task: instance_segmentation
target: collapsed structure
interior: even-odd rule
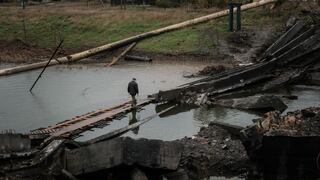
[[[299,21],[293,26],[274,43],[269,47],[261,58],[254,64],[231,69],[200,80],[189,83],[175,89],[160,92],[154,96],[159,101],[186,101],[185,99],[195,99],[192,101],[187,101],[189,103],[195,103],[195,101],[202,103],[215,103],[220,104],[218,100],[223,99],[238,98],[270,91],[297,81],[309,75],[309,71],[317,64],[319,64],[318,60],[320,56],[320,30],[319,25],[306,26],[303,21]],[[317,84],[317,74],[313,74],[312,79]]]

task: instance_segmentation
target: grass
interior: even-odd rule
[[[184,8],[175,9],[164,9],[148,7],[143,9],[135,7],[129,7],[126,11],[122,11],[117,8],[110,7],[104,8],[92,5],[88,7],[83,4],[75,3],[59,3],[54,5],[46,6],[41,5],[35,6],[29,6],[23,13],[21,9],[16,7],[10,6],[0,8],[0,40],[4,40],[8,41],[16,39],[24,39],[23,20],[24,18],[27,31],[27,42],[32,43],[44,48],[50,48],[55,47],[61,38],[65,39],[64,47],[71,48],[75,48],[92,47],[116,41],[128,37],[189,19],[201,16],[217,10],[207,10],[189,13]],[[222,33],[227,33],[227,18],[221,18],[211,22],[177,31],[172,32],[142,41],[138,44],[137,48],[146,51],[165,53],[192,53],[200,51],[204,48],[206,49],[214,48],[215,43],[213,39],[214,33],[209,33],[210,29]],[[243,13],[243,26],[254,26],[260,24],[270,23],[276,19],[270,16],[262,14],[256,19],[257,12],[262,10],[250,10]]]

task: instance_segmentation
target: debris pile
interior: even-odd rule
[[[281,116],[280,112],[276,111],[269,112],[265,114],[264,118],[260,119],[254,126],[257,132],[266,136],[290,136],[294,137],[309,136],[320,136],[320,107],[314,107],[310,108],[299,110],[292,112],[288,112],[286,116]],[[250,127],[250,129],[254,127]]]
[[[74,178],[89,179],[93,177],[100,179],[104,177],[113,177],[110,179],[129,179],[134,177],[139,174],[150,179],[165,177],[172,179],[187,177],[187,179],[195,179],[208,177],[214,175],[222,175],[229,176],[243,174],[250,168],[249,159],[245,152],[245,148],[239,139],[235,139],[225,130],[212,124],[207,127],[202,127],[199,133],[191,138],[186,137],[180,140],[172,141],[168,141],[141,139],[136,140],[126,137],[121,137],[94,143],[79,142],[64,140],[55,140],[43,147],[38,147],[37,152],[27,157],[17,157],[14,159],[2,159],[0,166],[1,172],[0,176],[16,178],[31,179],[58,178],[58,179],[70,177]]]
[[[250,158],[254,160],[257,164],[258,169],[262,172],[264,178],[269,179],[317,179],[319,176],[320,133],[320,107],[313,107],[286,113],[288,114],[283,116],[277,111],[266,113],[264,117],[260,119],[254,124],[241,131],[243,143]]]
[[[196,74],[201,75],[209,75],[211,76],[216,74],[221,73],[230,68],[225,67],[227,66],[220,65],[214,66],[215,65],[211,66],[208,66],[201,70]]]
[[[245,145],[249,154],[249,155],[256,156],[256,152],[262,147],[264,137],[279,137],[283,136],[288,137],[320,137],[320,107],[313,107],[292,112],[288,112],[286,116],[281,116],[280,111],[272,111],[265,114],[263,118],[259,119],[256,123],[248,127],[242,131],[242,138]]]

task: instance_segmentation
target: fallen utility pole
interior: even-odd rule
[[[119,61],[122,57],[126,56],[127,53],[135,47],[137,43],[135,42],[133,43],[132,43],[129,47],[125,49],[126,50],[122,52],[118,57],[114,58],[113,58],[112,62],[107,65],[107,67],[109,67],[113,65]]]
[[[41,72],[36,80],[32,86],[29,91],[32,92],[32,90],[38,81],[41,77],[45,70],[48,66],[53,58],[57,52],[58,50],[61,46],[63,42],[63,41],[62,39],[57,47],[49,60],[46,65]]]
[[[217,18],[229,15],[229,10],[224,10],[222,11],[216,12],[208,15],[186,21],[155,30],[144,33],[124,39],[95,48],[90,49],[85,51],[74,54],[68,56],[62,57],[50,62],[49,65],[56,65],[62,63],[68,63],[78,61],[80,60],[104,51],[122,47],[129,44],[140,41],[144,39],[156,36],[165,33],[177,30],[202,23],[204,23]],[[8,75],[26,71],[43,67],[46,65],[46,62],[40,62],[36,63],[0,70],[0,76]],[[278,2],[275,0],[262,0],[260,1],[251,3],[241,6],[241,10],[243,11],[255,8],[272,3]],[[232,9],[235,11],[237,9]]]

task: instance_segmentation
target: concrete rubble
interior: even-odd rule
[[[278,111],[267,112],[264,117],[260,119],[254,124],[242,130],[242,140],[249,156],[256,161],[258,168],[266,179],[317,179],[319,176],[320,133],[320,107],[312,107],[292,112],[289,112],[285,115],[282,116]]]

